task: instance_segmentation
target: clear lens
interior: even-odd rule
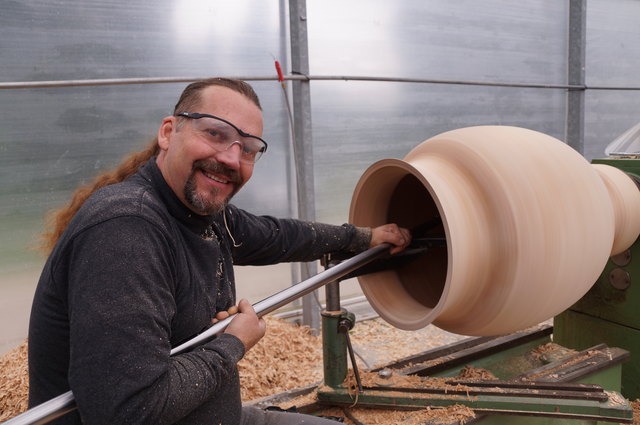
[[[241,161],[247,163],[254,163],[259,159],[266,147],[263,141],[255,137],[247,137],[241,136],[235,128],[223,121],[214,118],[206,117],[190,120],[194,129],[198,132],[217,150],[223,151],[230,148],[236,142],[241,146]]]

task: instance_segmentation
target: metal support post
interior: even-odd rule
[[[587,0],[569,0],[569,7],[568,61],[568,85],[582,87],[575,89],[569,88],[567,95],[566,140],[568,144],[581,154],[584,154],[584,119],[585,97],[585,56],[586,34],[586,4]]]
[[[312,144],[311,107],[310,102],[310,84],[308,80],[294,80],[292,84],[294,127],[294,153],[297,172],[297,189],[299,218],[310,221],[315,220],[315,203]],[[291,73],[296,74],[309,75],[309,64],[306,19],[306,0],[289,0],[289,7],[291,46]],[[312,293],[303,297],[303,323],[318,331],[320,325],[319,320],[320,307],[316,301],[316,294]],[[307,279],[317,273],[317,265],[313,263],[306,263],[302,268],[301,275],[302,279]]]
[[[351,313],[344,310],[339,311],[322,311],[322,330],[324,381],[325,385],[334,388],[341,387],[347,375],[348,368],[347,353],[347,337],[344,331],[344,322],[355,323],[355,316]]]
[[[340,281],[336,280],[325,285],[325,310],[332,312],[336,312],[341,310],[340,295]],[[325,269],[329,269],[340,263],[333,259],[331,254],[326,254],[322,259],[321,264]]]
[[[325,285],[326,310],[331,311],[338,311],[341,309],[340,300],[340,289],[338,280]]]

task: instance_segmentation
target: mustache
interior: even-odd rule
[[[228,180],[233,183],[237,184],[241,184],[241,179],[238,171],[216,161],[204,159],[201,159],[194,162],[192,166],[192,172],[194,172],[198,169],[203,169],[213,173],[219,174],[224,176]]]

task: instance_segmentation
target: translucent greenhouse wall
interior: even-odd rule
[[[567,85],[568,0],[492,0],[452,2],[445,0],[306,0],[310,75],[387,77],[473,82],[481,84],[435,84],[364,81],[311,81],[311,92],[316,218],[337,224],[346,220],[352,190],[363,171],[378,159],[403,156],[416,144],[443,131],[472,125],[499,124],[526,127],[565,139],[567,90],[560,88],[490,86],[494,82],[536,85]],[[70,80],[228,76],[244,77],[274,75],[274,57],[289,71],[289,19],[286,0],[243,1],[171,0],[147,1],[13,0],[3,2],[0,14],[0,83]],[[64,204],[75,187],[119,162],[123,156],[151,141],[161,119],[170,113],[185,83],[3,89],[0,93],[0,324],[0,354],[25,337],[31,297],[45,257],[34,251],[46,211]],[[587,4],[586,86],[640,87],[640,0],[589,0]],[[233,202],[259,214],[290,216],[295,210],[292,195],[291,144],[283,91],[277,81],[252,81],[261,99],[265,115],[265,139],[270,142],[268,154],[258,164],[252,180]],[[640,92],[636,90],[586,90],[584,155],[589,159],[602,156],[607,143],[640,120]],[[238,270],[239,294],[256,301],[291,282],[289,267],[276,266],[258,274]],[[358,292],[354,284],[346,293]]]

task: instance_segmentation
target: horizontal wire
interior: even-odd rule
[[[355,76],[343,75],[339,76],[305,75],[295,73],[284,76],[285,80],[294,81],[362,81],[431,84],[460,85],[485,86],[492,87],[531,88],[577,90],[600,90],[631,91],[640,90],[640,87],[610,86],[598,86],[558,84],[524,83],[460,80],[448,80],[392,77]],[[101,79],[69,80],[36,81],[14,82],[0,82],[0,89],[22,89],[64,87],[79,87],[96,86],[119,85],[187,83],[203,79],[209,77],[164,77],[148,78],[123,78]],[[257,76],[235,76],[231,78],[249,81],[278,81],[278,75],[269,75]]]

